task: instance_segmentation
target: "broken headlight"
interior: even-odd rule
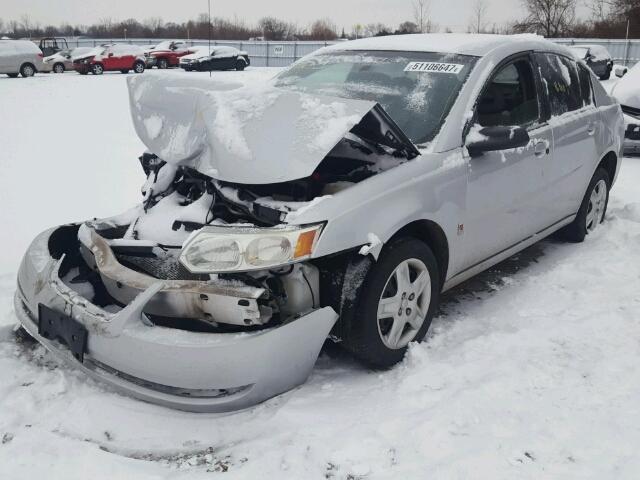
[[[289,226],[282,228],[228,227],[206,226],[190,237],[183,247],[180,257],[181,262],[191,273],[217,273],[237,271],[265,270],[301,261],[310,257],[322,230],[323,224],[303,227]]]

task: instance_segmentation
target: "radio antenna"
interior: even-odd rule
[[[212,32],[211,17],[211,0],[208,0],[208,49],[210,57],[212,53],[211,50],[211,36]],[[209,71],[210,75],[210,79],[212,75],[211,68],[211,62],[209,62],[209,65],[210,69]]]

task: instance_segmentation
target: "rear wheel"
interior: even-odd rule
[[[246,67],[246,62],[242,59],[238,59],[236,62],[236,70],[239,71],[243,71]]]
[[[27,78],[25,77],[30,77],[34,76],[36,71],[34,66],[30,63],[26,63],[21,66],[20,71],[21,76]]]
[[[606,170],[599,168],[595,173],[590,183],[577,215],[573,222],[565,227],[559,232],[561,237],[569,241],[576,242],[581,242],[585,240],[586,235],[593,232],[604,220],[609,198],[609,192],[611,181]]]
[[[94,64],[92,67],[92,73],[96,75],[102,75],[104,72],[104,67],[100,64]]]
[[[397,240],[385,247],[378,260],[368,273],[360,292],[353,318],[345,330],[342,345],[354,354],[357,358],[374,367],[387,368],[401,361],[410,342],[423,340],[438,304],[440,290],[439,275],[436,260],[430,248],[420,240],[410,237]]]
[[[163,58],[161,58],[160,60],[159,58],[157,65],[158,69],[167,69],[169,66],[168,60]]]
[[[142,62],[139,61],[134,64],[133,69],[134,72],[139,74],[144,72],[145,68],[145,66],[143,62]]]
[[[60,63],[56,63],[55,65],[54,63],[53,69],[52,69],[54,73],[64,73],[65,69],[64,64]]]

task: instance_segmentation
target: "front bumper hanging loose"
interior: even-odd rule
[[[173,408],[197,412],[225,412],[249,407],[302,384],[310,374],[323,343],[337,319],[335,311],[329,307],[313,310],[289,320],[279,326],[243,333],[201,333],[153,325],[145,315],[145,308],[167,285],[161,280],[151,283],[123,308],[115,313],[98,307],[65,284],[60,278],[59,271],[63,258],[54,258],[49,249],[49,238],[56,229],[50,229],[37,236],[23,258],[18,275],[18,286],[14,301],[15,311],[23,327],[52,353],[84,371],[87,375],[107,383],[118,391],[143,400]],[[56,320],[56,311],[68,338],[55,339],[49,330],[38,327],[43,310],[48,318]],[[71,335],[86,330],[86,343],[80,351],[69,346]]]

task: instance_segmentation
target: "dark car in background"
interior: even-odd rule
[[[203,47],[194,53],[183,56],[180,60],[180,67],[187,71],[235,70],[241,71],[251,64],[248,53],[237,49],[233,47],[222,46],[212,47],[210,52],[208,48]]]
[[[613,60],[609,52],[605,47],[598,45],[576,45],[569,48],[579,60],[583,60],[598,77],[602,80],[609,80],[613,66]]]

